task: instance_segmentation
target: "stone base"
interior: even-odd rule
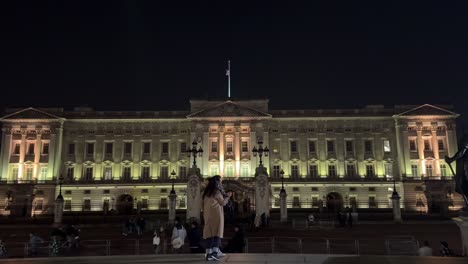
[[[463,246],[462,244],[463,253],[462,251],[463,256],[467,256],[468,254],[468,217],[467,215],[462,213],[460,216],[452,219],[458,226],[460,229]]]

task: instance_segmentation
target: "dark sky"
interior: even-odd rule
[[[358,107],[368,104],[455,104],[459,113],[468,114],[464,101],[468,100],[467,84],[468,78],[468,1],[460,1],[315,1],[285,1],[275,4],[271,1],[251,1],[247,6],[234,1],[199,1],[130,1],[64,1],[60,4],[43,1],[7,1],[17,6],[2,6],[0,56],[2,67],[0,75],[0,107],[13,106],[62,106],[68,108],[80,105],[92,106],[102,110],[123,109],[159,110],[164,109],[188,109],[188,99],[196,97],[227,97],[225,69],[227,58],[232,60],[232,96],[243,98],[268,97],[272,108],[289,108]]]

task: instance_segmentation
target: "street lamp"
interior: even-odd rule
[[[174,184],[175,182],[175,177],[176,173],[174,169],[171,173],[172,188],[170,192],[170,194],[175,194]]]
[[[62,175],[60,175],[58,179],[59,179],[59,194],[57,198],[57,199],[59,198],[63,199],[62,192],[61,193],[63,180],[64,179]]]
[[[284,172],[282,168],[280,172],[281,178],[282,187],[280,193],[284,193],[285,192],[284,185]]]
[[[196,161],[197,153],[199,157],[202,157],[203,152],[203,148],[202,150],[201,145],[197,150],[197,144],[198,144],[195,139],[192,143],[192,148],[187,148],[186,153],[187,151],[187,155],[189,158],[193,156],[194,160],[193,161],[193,165],[195,168],[196,164]]]
[[[267,146],[263,147],[262,145],[263,143],[260,139],[258,142],[258,149],[255,145],[254,148],[252,150],[253,156],[256,157],[257,157],[258,154],[259,159],[259,163],[261,167],[263,165],[262,161],[262,157],[264,154],[266,158],[267,157],[269,153],[269,150]]]

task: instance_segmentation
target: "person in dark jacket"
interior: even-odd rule
[[[243,252],[245,245],[245,238],[244,234],[239,225],[234,226],[234,235],[223,250],[223,252],[230,253],[243,253]]]
[[[201,243],[201,235],[198,224],[197,222],[193,222],[191,223],[191,227],[188,231],[187,237],[188,237],[190,249],[190,253],[202,253],[205,251],[204,250],[201,246],[200,241]]]

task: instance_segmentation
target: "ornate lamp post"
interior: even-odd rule
[[[392,201],[393,213],[394,222],[397,223],[401,223],[402,221],[401,215],[400,200],[401,197],[399,195],[396,189],[395,179],[393,179],[393,190],[391,198]]]
[[[170,192],[170,194],[175,194],[173,195],[177,194],[175,192],[174,186],[175,182],[175,179],[176,173],[174,169],[171,173],[171,176],[172,188]]]
[[[259,160],[259,166],[261,167],[263,166],[262,157],[264,154],[266,158],[267,157],[269,153],[269,150],[267,146],[263,147],[263,143],[260,139],[258,142],[258,149],[255,145],[252,151],[254,157],[257,157],[258,154]]]
[[[56,226],[60,226],[62,222],[63,211],[64,203],[64,199],[61,192],[62,187],[63,177],[61,174],[59,177],[59,193],[55,201],[54,216],[54,225]]]
[[[281,174],[282,187],[280,191],[280,221],[283,222],[287,222],[287,196],[286,192],[284,188],[284,172],[281,168],[280,174]]]
[[[282,185],[281,192],[285,192],[284,185],[284,172],[282,168],[280,172],[281,177],[281,181]]]
[[[62,189],[62,184],[64,179],[62,175],[60,175],[59,178],[59,194],[57,198],[62,197],[63,200],[61,189]]]
[[[173,223],[175,219],[176,211],[176,200],[177,196],[174,188],[175,176],[176,174],[174,170],[171,173],[172,188],[169,195],[169,223]]]
[[[201,157],[203,153],[203,148],[202,150],[201,145],[197,150],[197,146],[198,144],[195,139],[192,143],[192,148],[188,148],[186,151],[189,158],[192,157],[194,158],[193,162],[193,166],[196,167],[196,161],[197,153],[199,157]]]

